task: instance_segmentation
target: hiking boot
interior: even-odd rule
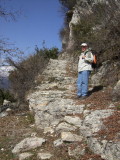
[[[84,96],[80,97],[80,100],[83,100],[88,98],[88,96]]]
[[[75,99],[80,99],[82,97],[80,96],[76,96]]]

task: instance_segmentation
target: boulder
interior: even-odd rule
[[[7,116],[8,116],[8,112],[5,111],[5,112],[0,113],[0,118]]]
[[[102,120],[104,118],[106,118],[112,115],[113,111],[112,109],[108,109],[106,110],[96,110],[91,112],[87,112],[90,113],[86,115],[85,111],[84,114],[85,112],[85,118],[82,125],[80,127],[82,134],[87,136],[91,134],[88,134],[91,132],[92,134],[99,131],[101,129],[103,128],[101,127],[104,127]]]
[[[63,141],[72,142],[77,142],[82,141],[83,137],[75,134],[73,134],[70,132],[62,132],[61,134],[61,138]]]
[[[27,153],[23,153],[19,154],[19,160],[24,160],[29,158],[33,156],[33,154],[31,153],[25,152]]]
[[[76,127],[65,122],[60,123],[56,128],[56,131],[75,131],[77,128]]]
[[[47,160],[45,159],[50,159],[53,155],[49,153],[38,153],[37,159],[38,157],[38,159]]]
[[[26,138],[20,142],[20,143],[16,145],[12,151],[12,153],[16,154],[22,152],[37,148],[38,147],[40,147],[45,141],[45,139],[36,137],[32,137],[34,138]]]
[[[12,103],[11,102],[5,99],[3,103],[3,105],[7,105]]]
[[[79,146],[77,146],[77,147],[73,149],[74,148],[68,147],[68,152],[69,156],[73,156],[77,158],[80,156],[84,155],[85,153],[85,147]]]
[[[114,97],[112,98],[114,102],[115,101],[120,100],[120,79],[115,86],[113,90],[112,96]]]
[[[62,139],[58,139],[53,142],[55,147],[62,145],[63,143]]]
[[[69,123],[77,127],[80,127],[82,122],[82,121],[79,117],[69,116],[65,116],[64,119],[67,123]]]

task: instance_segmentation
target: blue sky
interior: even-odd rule
[[[22,10],[22,14],[21,14],[17,17],[17,21],[8,21],[2,18],[0,18],[0,36],[7,38],[9,38],[9,42],[15,44],[15,46],[19,48],[27,54],[32,53],[34,50],[36,44],[39,48],[42,48],[42,42],[45,41],[45,46],[49,48],[53,47],[57,47],[61,50],[61,42],[59,38],[59,30],[62,28],[63,24],[63,19],[64,19],[61,12],[60,11],[60,7],[59,0],[5,0],[5,7],[11,8],[13,10],[18,10],[16,11]]]

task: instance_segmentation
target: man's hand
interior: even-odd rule
[[[86,56],[82,56],[82,59],[85,59]]]

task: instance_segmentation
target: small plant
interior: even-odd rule
[[[2,105],[4,100],[4,95],[2,90],[0,88],[0,105]]]
[[[120,110],[120,104],[118,107],[117,105],[117,110]]]
[[[34,124],[35,123],[34,114],[33,114],[29,112],[27,115],[27,120],[29,124]]]
[[[6,90],[0,89],[0,105],[2,105],[4,100],[5,99],[11,102],[15,102],[16,101],[12,93],[11,94],[9,90]]]
[[[51,83],[55,81],[55,77],[49,77],[48,81],[50,82],[48,83]]]

